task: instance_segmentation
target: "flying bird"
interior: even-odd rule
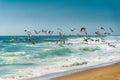
[[[84,31],[85,33],[86,29],[85,26],[84,28],[83,26],[80,30],[82,33]]]
[[[30,37],[32,34],[30,31],[24,30],[25,33]]]
[[[111,28],[109,28],[112,33],[113,31],[113,29]]]
[[[47,30],[42,29],[42,32],[46,34],[47,34]]]
[[[60,28],[58,28],[56,29],[62,31],[62,29]]]
[[[108,32],[103,33],[106,35],[110,35],[110,33]]]
[[[64,33],[63,35],[60,31],[59,34],[59,36],[62,37],[64,37]]]
[[[52,35],[54,31],[48,31],[48,34]]]
[[[95,34],[100,35],[100,32],[98,31],[96,32],[95,33]]]
[[[100,29],[105,31],[105,28],[101,27],[102,28]]]
[[[41,32],[39,31],[34,30],[35,34],[39,34]]]
[[[73,32],[77,29],[75,28],[69,30],[72,32]]]

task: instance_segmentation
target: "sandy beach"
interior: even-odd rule
[[[103,67],[92,69],[86,71],[74,73],[69,75],[55,78],[51,79],[54,80],[120,80],[120,62],[112,65],[111,65]]]

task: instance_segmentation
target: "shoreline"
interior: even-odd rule
[[[120,62],[116,63],[115,63],[111,65],[100,67],[87,70],[80,72],[78,72],[66,75],[58,77],[53,78],[50,80],[120,80]]]
[[[114,60],[116,61],[112,61],[108,63],[107,62],[105,63],[96,65],[90,66],[83,68],[76,68],[71,70],[60,72],[52,73],[40,76],[27,79],[22,79],[24,80],[67,80],[66,77],[77,74],[77,73],[81,73],[79,74],[92,70],[101,69],[105,67],[114,66],[112,65],[120,64],[120,60]],[[67,79],[70,80],[77,80],[75,79]],[[88,80],[87,78],[86,80]],[[120,66],[119,65],[119,67],[120,67]],[[66,79],[64,79],[64,78],[65,78]],[[80,80],[81,80],[81,79],[80,78]]]

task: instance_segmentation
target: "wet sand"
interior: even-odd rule
[[[69,75],[55,78],[51,79],[54,80],[120,80],[120,62],[112,65],[111,65],[103,67],[92,69],[81,72],[74,73]]]

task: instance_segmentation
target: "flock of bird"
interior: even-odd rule
[[[101,41],[108,45],[110,47],[114,47],[115,49],[116,45],[113,45],[105,41],[104,37],[102,36],[105,35],[109,35],[114,32],[112,28],[109,28],[109,32],[104,29],[106,28],[102,27],[101,26],[100,31],[95,31],[93,34],[99,37],[97,39],[93,39],[89,37],[87,37],[88,35],[86,28],[87,27],[81,27],[79,30],[79,31],[83,36],[83,42],[87,42],[86,43],[90,41],[99,42]],[[64,31],[60,28],[57,28],[57,31],[59,35],[59,39],[56,39],[56,44],[59,44],[59,46],[63,47],[63,44],[72,45],[72,43],[66,43],[65,40],[65,35]],[[33,35],[31,34],[33,33],[27,30],[24,30],[25,33],[28,37],[23,40],[33,43],[31,44],[36,44],[37,43],[32,37]],[[50,30],[41,29],[43,30],[40,31],[34,30],[34,33],[38,36],[40,36],[41,32],[43,34],[47,34],[51,36],[53,35],[54,31]],[[69,31],[74,32],[78,31],[77,30],[76,28],[70,28]],[[11,41],[15,41],[16,40],[15,37],[12,37],[8,40]],[[37,39],[39,39],[38,37]]]

